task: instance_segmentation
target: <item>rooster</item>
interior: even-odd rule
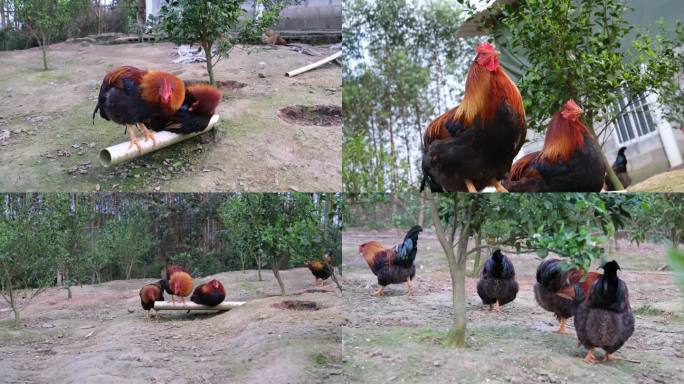
[[[483,43],[476,48],[477,54],[469,69],[462,103],[431,122],[424,134],[422,163],[423,175],[421,192],[428,183],[433,192],[448,191],[463,191],[476,192],[488,186],[494,186],[497,191],[506,191],[499,181],[508,172],[515,157],[524,143],[526,135],[526,124],[522,98],[517,87],[500,66],[498,58],[499,54],[490,43]]]
[[[322,260],[313,260],[306,263],[306,265],[314,276],[315,278],[315,285],[319,285],[319,279],[322,283],[330,277],[335,283],[340,291],[342,291],[341,285],[339,283],[335,275],[334,268],[334,257],[331,251],[327,251],[324,255]]]
[[[380,288],[371,295],[378,296],[383,296],[385,287],[390,284],[406,283],[409,297],[413,295],[412,281],[415,275],[415,269],[414,262],[417,251],[418,234],[423,230],[421,226],[415,225],[407,232],[403,242],[392,248],[385,248],[379,241],[372,241],[361,244],[358,249],[360,254],[368,264],[372,271],[377,277]]]
[[[601,348],[606,352],[602,361],[609,361],[621,359],[613,355],[631,336],[634,331],[635,319],[630,306],[628,290],[625,282],[618,278],[617,272],[620,268],[616,261],[611,261],[603,265],[604,274],[595,281],[587,296],[581,289],[575,289],[575,303],[579,303],[574,321],[579,343],[589,350],[583,361],[593,364],[597,362],[593,354],[594,348]]]
[[[184,267],[176,265],[167,266],[166,273],[166,279],[164,287],[167,293],[171,295],[172,302],[174,302],[174,296],[179,296],[182,303],[185,303],[185,297],[191,294],[193,289],[193,279]]]
[[[226,290],[219,280],[214,279],[205,284],[202,284],[196,287],[190,299],[192,302],[203,305],[210,306],[216,306],[221,303],[222,303],[226,296]]]
[[[560,259],[549,259],[544,260],[538,267],[536,274],[536,278],[537,282],[534,286],[534,290],[535,298],[542,308],[555,314],[560,323],[557,333],[568,333],[565,328],[566,320],[575,315],[575,306],[573,302],[574,285],[579,284],[580,289],[584,292],[588,292],[591,285],[601,275],[595,272],[586,273],[576,268],[567,267]]]
[[[122,66],[107,73],[103,80],[100,90],[97,104],[93,113],[93,121],[97,111],[100,110],[100,116],[106,120],[125,125],[131,141],[130,147],[136,146],[141,153],[142,149],[136,136],[131,126],[134,125],[141,130],[145,140],[151,139],[156,144],[155,134],[145,127],[145,122],[149,121],[156,116],[172,116],[181,106],[185,96],[185,84],[178,78],[168,73],[157,71],[146,71],[130,66]]]
[[[500,250],[495,250],[492,256],[486,260],[480,274],[480,278],[477,284],[477,292],[482,300],[483,304],[488,304],[490,311],[494,308],[495,312],[500,312],[500,306],[504,305],[514,300],[518,291],[518,284],[515,280],[515,271],[512,263],[507,256],[503,255]]]
[[[146,285],[140,289],[139,294],[141,302],[141,305],[145,312],[144,317],[145,321],[149,319],[149,314],[150,310],[154,308],[155,301],[164,301],[163,293],[165,284],[163,280],[159,280],[158,282],[152,283]],[[158,321],[160,317],[159,311],[155,310],[155,317]]]
[[[625,155],[626,147],[621,147],[618,152],[616,159],[611,168],[620,181],[624,188],[627,188],[631,184],[632,180],[627,171],[627,159]],[[609,191],[615,191],[616,189],[612,182],[606,174],[605,179],[605,189]]]
[[[152,118],[150,122],[150,128],[154,131],[170,131],[175,133],[184,134],[202,131],[207,127],[221,100],[221,94],[217,88],[205,83],[195,83],[185,82],[185,96],[181,107],[171,116],[158,115]]]
[[[503,185],[511,192],[598,192],[602,189],[605,169],[599,144],[580,119],[583,112],[573,100],[569,100],[553,117],[548,127],[542,151],[530,153],[515,162],[508,176]]]

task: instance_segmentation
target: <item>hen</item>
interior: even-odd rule
[[[394,284],[406,283],[409,297],[413,295],[412,281],[415,275],[415,269],[414,262],[417,251],[418,234],[423,230],[421,226],[417,225],[411,228],[406,234],[403,242],[392,248],[385,248],[379,241],[372,241],[361,244],[358,249],[360,254],[365,260],[378,280],[380,288],[371,295],[381,296],[384,295],[384,290],[387,285]]]
[[[489,43],[483,43],[476,48],[477,54],[469,69],[462,103],[431,122],[424,134],[422,163],[423,175],[420,191],[428,184],[433,192],[448,191],[464,191],[475,192],[489,186],[495,186],[498,191],[506,191],[499,182],[511,168],[511,164],[525,141],[526,133],[526,124],[522,98],[517,87],[500,66],[498,58],[499,54]]]
[[[567,319],[575,315],[575,307],[572,294],[575,284],[579,284],[579,286],[583,292],[587,292],[591,285],[601,275],[595,272],[586,273],[576,268],[571,268],[559,259],[553,259],[549,258],[544,260],[538,267],[536,274],[536,278],[537,282],[534,286],[534,290],[535,298],[541,307],[548,311],[553,312],[558,319],[560,323],[557,333],[567,333],[565,327]]]
[[[219,280],[214,279],[205,284],[202,284],[196,287],[190,299],[192,302],[203,305],[210,306],[215,306],[223,302],[226,296],[226,290]]]
[[[504,183],[504,187],[513,192],[599,192],[603,185],[605,170],[600,147],[592,135],[580,120],[582,111],[573,100],[569,100],[553,117],[547,130],[543,149],[526,155],[516,161]]]
[[[191,294],[193,289],[193,279],[184,267],[177,265],[172,265],[167,267],[166,272],[166,281],[164,287],[167,293],[171,295],[172,302],[175,302],[175,296],[179,296],[182,303],[185,303],[185,297]]]
[[[101,117],[126,126],[131,142],[130,146],[136,145],[138,150],[142,151],[140,144],[131,126],[135,125],[142,133],[146,140],[151,139],[155,141],[154,133],[148,130],[145,123],[158,116],[172,116],[181,106],[185,96],[185,87],[183,81],[168,73],[157,71],[146,71],[130,66],[122,66],[106,74],[103,80],[98,97],[98,102],[93,113],[93,120],[98,109]]]
[[[195,83],[185,82],[185,96],[181,107],[171,116],[158,115],[152,118],[150,122],[150,128],[155,131],[169,131],[181,134],[185,134],[202,131],[207,127],[221,100],[221,94],[218,89],[208,84],[202,83]]]
[[[627,171],[627,159],[625,155],[626,147],[621,147],[618,152],[615,162],[613,163],[611,167],[625,189],[630,185],[632,181]],[[605,186],[606,190],[611,191],[617,190],[613,184],[610,180],[606,174],[605,181]]]
[[[340,291],[342,291],[341,285],[339,283],[335,275],[334,268],[334,257],[331,251],[327,251],[324,255],[322,260],[313,260],[306,263],[306,265],[314,276],[315,278],[315,285],[319,285],[319,279],[322,283],[330,277],[335,283]]]
[[[500,306],[504,305],[514,300],[518,291],[518,284],[515,280],[515,271],[512,263],[507,256],[503,255],[500,250],[495,250],[492,256],[486,260],[480,274],[480,278],[477,284],[477,292],[483,303],[488,305],[491,311],[493,307],[497,312],[500,312]]]
[[[144,286],[140,289],[139,294],[141,302],[141,305],[145,312],[144,317],[145,321],[149,319],[149,314],[150,310],[154,308],[155,301],[164,301],[163,292],[164,280],[160,280],[157,282],[148,284]],[[160,316],[159,311],[155,310],[155,316],[158,321]]]
[[[593,353],[594,348],[601,348],[606,352],[602,361],[609,361],[621,359],[613,355],[631,336],[634,332],[635,320],[629,301],[629,294],[625,282],[618,278],[617,272],[620,268],[616,261],[611,261],[603,265],[604,272],[593,284],[587,296],[579,289],[575,289],[575,302],[579,303],[575,317],[574,322],[579,342],[589,351],[583,360],[594,365],[596,361]]]

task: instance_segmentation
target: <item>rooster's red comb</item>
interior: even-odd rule
[[[563,106],[561,112],[562,117],[567,120],[573,121],[577,121],[582,114],[583,114],[583,110],[579,106],[573,99],[569,99]]]
[[[478,54],[487,53],[493,53],[496,51],[494,47],[488,42],[483,42],[476,47],[476,51]]]

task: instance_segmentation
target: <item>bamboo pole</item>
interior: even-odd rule
[[[106,167],[122,163],[153,152],[172,145],[181,142],[210,131],[219,120],[219,115],[214,115],[211,119],[208,125],[203,131],[186,134],[178,134],[168,131],[164,131],[156,132],[156,139],[157,143],[155,144],[150,140],[140,140],[139,142],[142,152],[135,146],[131,146],[129,141],[106,148],[101,151],[99,156],[101,164]]]
[[[243,305],[247,302],[235,301],[225,301],[220,304],[212,307],[203,305],[188,301],[184,303],[179,302],[159,301],[155,301],[154,306],[154,310],[214,310],[223,311],[232,309]]]
[[[286,73],[286,77],[293,77],[300,74],[316,68],[321,66],[329,62],[341,57],[342,53],[341,51],[314,63],[291,71]]]

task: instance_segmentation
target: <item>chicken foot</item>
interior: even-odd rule
[[[495,188],[497,192],[508,192],[508,190],[504,187],[501,184],[498,179],[492,179],[492,183]]]
[[[144,123],[136,123],[136,127],[140,130],[146,141],[150,138],[153,142],[153,146],[157,144],[157,141],[155,133],[154,133],[148,129]]]
[[[407,285],[408,297],[412,297],[413,295],[413,291],[412,282],[410,277],[408,277],[406,283]]]
[[[384,286],[381,286],[378,290],[371,294],[373,296],[384,296]]]
[[[593,354],[593,349],[595,348],[589,348],[589,349],[586,356],[585,355],[584,361],[590,364],[597,364],[598,362],[595,358]]]
[[[559,329],[555,331],[557,333],[562,334],[566,334],[570,333],[566,330],[565,325],[566,327],[566,319],[564,318],[560,318],[560,322]]]
[[[130,139],[130,144],[129,149],[133,147],[135,145],[140,153],[142,154],[142,149],[139,143],[139,141],[135,134],[134,130],[127,124],[126,125],[126,129]]]

